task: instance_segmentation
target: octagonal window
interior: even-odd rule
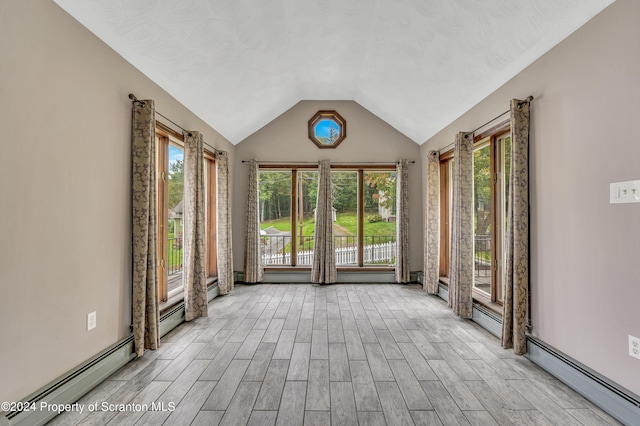
[[[319,111],[308,121],[309,138],[320,148],[336,148],[346,137],[346,121],[335,111]]]

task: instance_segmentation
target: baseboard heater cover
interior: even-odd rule
[[[34,403],[38,408],[41,402],[45,401],[50,404],[69,404],[74,403],[122,367],[135,358],[135,353],[133,345],[133,335],[130,335],[59,378],[23,400],[25,402]],[[57,415],[55,412],[28,411],[0,413],[0,426],[23,426],[43,425]],[[163,315],[160,320],[160,335],[162,336],[184,321],[184,303],[181,302]],[[208,287],[208,302],[220,293],[216,282]]]
[[[25,398],[23,402],[33,403],[38,408],[43,401],[49,404],[67,404],[75,402],[112,374],[130,361],[136,357],[133,347],[133,336],[131,335],[101,352],[97,355],[43,388],[39,391]],[[37,411],[6,412],[6,417],[10,426],[19,425],[42,425],[56,416],[57,412],[35,410]]]
[[[582,364],[550,346],[531,335],[527,335],[527,341],[528,353],[526,357],[595,404],[622,423],[629,425],[640,425],[640,397],[601,376]],[[481,305],[474,303],[472,320],[497,337],[501,336],[502,319]],[[448,287],[440,283],[439,287],[438,296],[444,300],[448,300]]]
[[[472,320],[488,331],[496,337],[501,338],[502,330],[502,318],[484,306],[476,303],[474,303],[472,313]]]
[[[574,359],[553,348],[537,338],[527,335],[528,351],[526,357],[595,404],[622,423],[628,425],[640,425],[640,397],[632,392],[610,381]]]
[[[384,283],[395,283],[395,273],[392,271],[338,271],[337,278],[337,283],[379,284]],[[265,271],[262,283],[295,284],[311,284],[311,276],[310,271],[306,270],[300,271],[291,271],[293,270],[283,271],[272,270]],[[236,271],[233,276],[237,282],[244,283],[244,274],[240,271]],[[419,282],[419,272],[410,272],[410,280],[412,283]]]

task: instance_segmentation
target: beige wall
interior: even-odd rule
[[[305,161],[316,162],[321,159],[328,159],[334,162],[394,162],[403,158],[417,161],[409,166],[410,204],[410,234],[411,270],[422,270],[421,255],[422,251],[420,205],[421,184],[420,177],[420,147],[415,143],[353,101],[301,101],[269,124],[244,140],[236,146],[233,211],[234,223],[234,258],[235,270],[243,271],[244,236],[246,228],[244,219],[246,210],[246,197],[248,173],[247,166],[240,161],[251,159],[288,162]],[[308,137],[307,121],[319,110],[335,110],[347,121],[347,137],[336,149],[319,149]]]
[[[640,179],[640,145],[637,129],[640,118],[640,28],[636,22],[640,12],[640,1],[619,0],[555,48],[422,146],[423,156],[428,150],[441,148],[453,141],[455,132],[471,130],[507,109],[511,98],[535,97],[531,111],[531,272],[533,333],[539,338],[635,393],[640,395],[640,361],[628,355],[628,334],[640,337],[640,278],[638,257],[640,252],[640,204],[609,205],[609,182]]]
[[[12,401],[26,396],[129,334],[130,312],[130,142],[131,104],[126,95],[131,91],[142,99],[156,99],[156,109],[183,126],[202,131],[208,144],[233,152],[234,147],[130,65],[52,2],[39,0],[0,0],[0,123],[1,135],[0,198],[0,368],[0,401]],[[86,332],[86,314],[97,310],[97,329]]]

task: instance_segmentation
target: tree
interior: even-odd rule
[[[338,136],[339,136],[337,131],[331,125],[329,128],[330,133],[329,136],[329,143],[333,143],[337,140]]]
[[[184,192],[184,160],[178,160],[169,163],[168,184],[168,207],[173,210],[183,198]]]
[[[357,175],[353,172],[333,172],[331,175],[333,206],[337,212],[356,211],[357,209]]]
[[[259,173],[259,196],[261,216],[261,221],[276,219],[290,215],[291,185],[290,172],[270,172],[264,171]]]
[[[368,209],[377,211],[379,205],[380,206],[387,209],[394,214],[396,203],[396,176],[394,172],[367,172],[365,178],[367,184],[365,188],[366,193],[365,202],[365,210]]]
[[[474,181],[474,203],[475,235],[488,235],[490,232],[490,228],[492,220],[491,213],[491,185],[490,160],[491,154],[489,145],[474,152],[473,159]]]

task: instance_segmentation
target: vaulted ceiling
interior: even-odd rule
[[[354,100],[417,143],[421,144],[519,72],[610,4],[611,0],[213,0],[53,0],[128,61],[234,144],[255,132],[301,100]]]

